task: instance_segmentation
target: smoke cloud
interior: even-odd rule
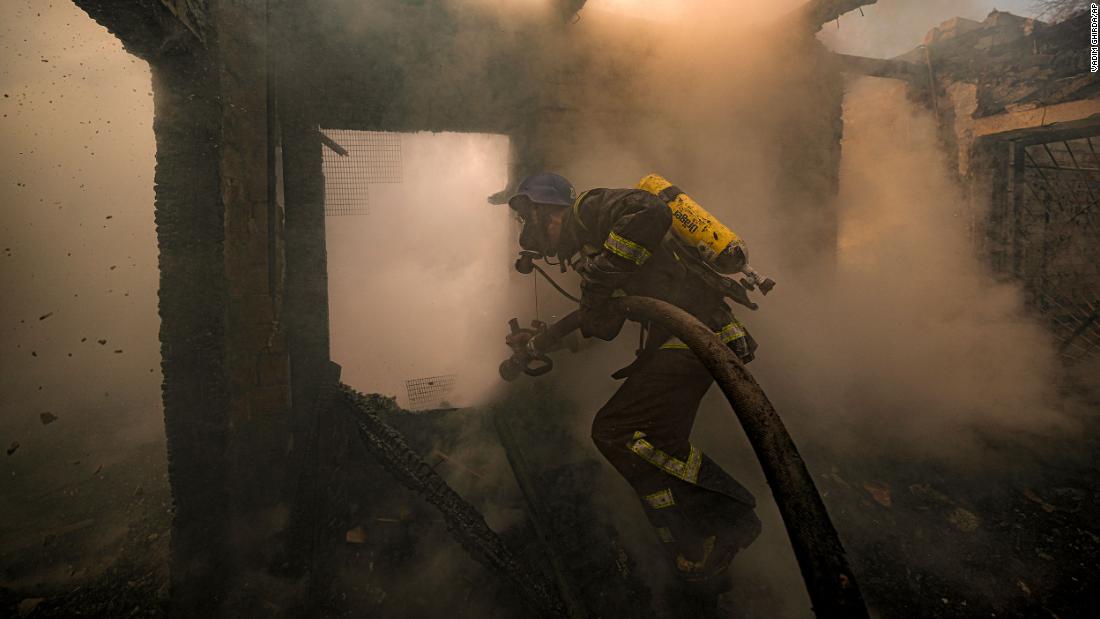
[[[776,342],[781,363],[762,362],[764,374],[798,388],[781,391],[800,395],[790,406],[792,413],[822,411],[813,421],[823,431],[845,419],[855,436],[869,431],[881,439],[865,446],[942,452],[960,446],[953,440],[975,430],[1040,432],[1064,426],[1053,385],[1058,363],[1049,337],[1039,325],[1026,317],[1019,287],[995,282],[974,249],[972,224],[985,213],[971,213],[937,143],[932,114],[908,104],[901,83],[867,78],[852,82],[846,97],[839,205],[840,233],[836,271],[833,277],[797,274],[795,291],[776,296],[774,311],[781,322],[766,322],[767,339]]]
[[[503,136],[451,133],[401,135],[403,178],[400,184],[373,184],[369,186],[370,215],[328,218],[329,285],[333,358],[344,367],[343,380],[359,389],[397,396],[400,404],[409,406],[404,380],[450,375],[456,376],[456,390],[446,395],[446,403],[458,406],[482,402],[499,381],[496,368],[502,353],[500,343],[507,321],[517,314],[517,305],[530,312],[518,295],[524,283],[511,268],[515,231],[506,206],[486,206],[486,197],[507,186],[508,140]]]

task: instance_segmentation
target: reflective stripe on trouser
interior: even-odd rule
[[[597,414],[593,424],[592,437],[601,452],[635,489],[676,574],[687,581],[707,580],[721,575],[735,551],[751,542],[759,531],[759,523],[753,511],[755,500],[749,492],[688,440],[700,400],[713,382],[708,372],[689,350],[659,350],[630,376],[611,399]]]

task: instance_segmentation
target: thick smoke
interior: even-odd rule
[[[420,133],[401,135],[402,183],[369,185],[369,215],[328,218],[329,283],[333,358],[344,367],[343,380],[361,390],[397,395],[402,405],[409,406],[404,380],[455,375],[456,389],[445,398],[450,405],[467,405],[485,400],[485,393],[499,382],[496,367],[503,352],[499,345],[508,320],[516,314],[517,290],[524,282],[511,269],[513,227],[505,206],[486,206],[486,197],[506,187],[509,143],[505,136],[450,133],[441,134]]]
[[[786,386],[778,393],[795,395],[785,408],[835,437],[878,437],[875,441],[860,440],[862,447],[940,452],[959,448],[962,439],[976,431],[1042,432],[1063,425],[1053,382],[1058,363],[1048,333],[1025,315],[1018,285],[996,283],[975,250],[973,222],[985,213],[971,213],[937,143],[933,115],[908,103],[900,83],[870,78],[853,81],[846,96],[839,204],[840,234],[835,275],[807,278],[797,273],[793,288],[776,297],[765,338],[775,346],[774,354],[762,355],[761,374]]]

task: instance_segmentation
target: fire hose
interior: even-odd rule
[[[653,298],[628,296],[610,299],[611,308],[631,319],[659,324],[687,345],[708,369],[733,408],[761,465],[778,507],[790,540],[816,616],[822,618],[867,619],[868,612],[837,533],[810,475],[792,439],[765,393],[737,356],[704,324],[680,308]],[[579,328],[581,311],[577,310],[552,325],[536,323],[532,329],[521,329],[514,319],[508,342],[514,354],[500,366],[501,377],[511,381],[522,373],[537,376],[552,370],[553,364],[547,355],[564,337]]]

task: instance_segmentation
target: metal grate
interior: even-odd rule
[[[1100,288],[1100,185],[1100,139],[1096,135],[1027,145],[1017,150],[1020,187],[1016,215],[1016,272],[1026,283],[1032,304],[1049,322],[1060,343],[1060,349],[1064,355],[1076,359],[1088,357],[1100,350],[1100,326],[1097,321],[1100,299],[1096,293]]]
[[[405,380],[411,410],[420,410],[445,407],[446,403],[445,399],[452,391],[455,385],[455,375],[450,375]]]
[[[1066,298],[1051,294],[1040,294],[1037,303],[1057,339],[1059,353],[1071,360],[1082,360],[1100,352],[1100,294],[1094,294],[1088,297]]]
[[[323,171],[325,178],[325,215],[369,215],[369,184],[402,182],[402,164],[401,135],[397,133],[330,129],[322,132],[323,152]]]

